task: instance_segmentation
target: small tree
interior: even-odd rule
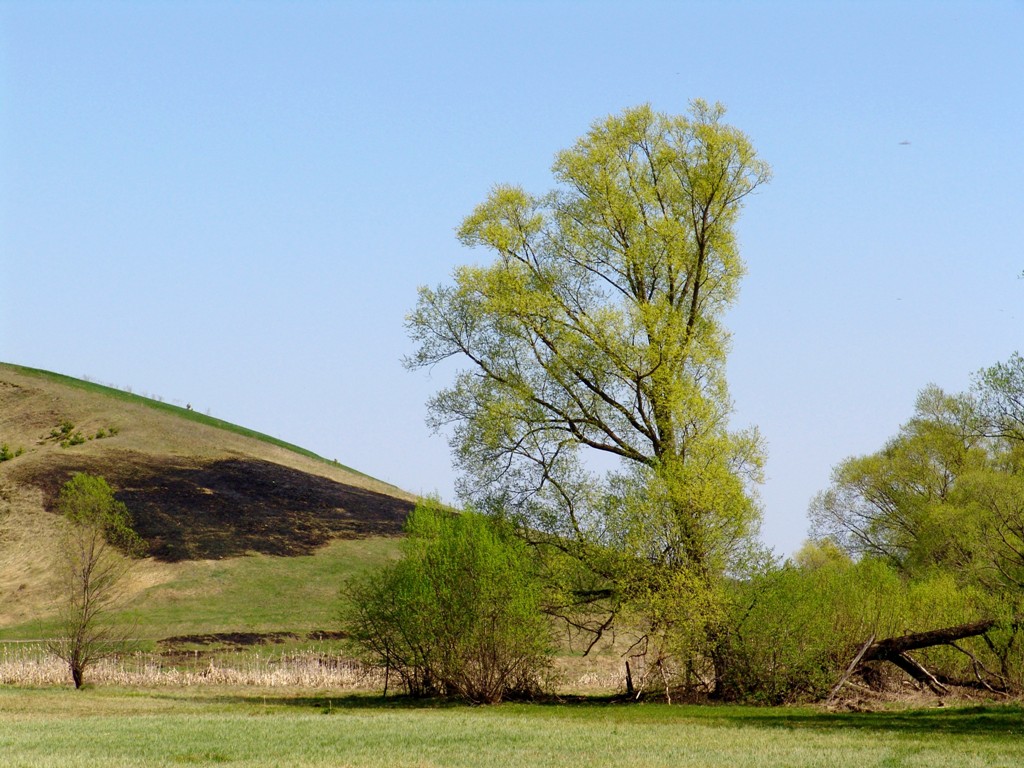
[[[78,472],[62,488],[56,504],[64,523],[57,555],[60,570],[61,594],[56,636],[48,643],[50,651],[67,664],[76,688],[82,687],[86,669],[96,661],[122,649],[126,640],[107,619],[122,598],[121,585],[135,557],[142,553],[145,545],[132,528],[127,508],[114,498],[113,491],[103,478]]]
[[[533,689],[551,646],[549,623],[540,610],[541,591],[528,548],[500,521],[473,512],[453,513],[432,502],[420,503],[408,520],[402,560],[348,584],[344,621],[351,638],[366,658],[399,676],[410,695],[452,695],[476,703],[496,703],[511,692]]]

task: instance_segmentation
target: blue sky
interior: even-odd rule
[[[459,247],[453,231],[495,183],[517,183],[536,193],[549,190],[551,158],[604,116],[646,101],[665,112],[684,112],[692,97],[720,101],[774,169],[774,180],[749,201],[738,230],[749,272],[728,322],[734,337],[728,370],[738,426],[757,424],[769,444],[763,538],[780,553],[792,553],[807,535],[806,506],[841,458],[878,449],[910,415],[916,393],[928,383],[963,390],[974,372],[1024,347],[1024,2],[385,2],[4,2],[0,10],[0,359],[147,392],[280,437],[416,492],[452,493],[447,441],[424,427],[424,402],[450,375],[405,372],[399,360],[412,349],[402,325],[419,285],[443,283],[456,265],[487,257]]]

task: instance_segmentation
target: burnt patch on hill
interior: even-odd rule
[[[147,542],[150,556],[169,562],[197,559],[219,559],[257,552],[271,555],[292,556],[309,554],[332,539],[399,534],[413,506],[411,502],[258,459],[234,458],[204,463],[184,459],[162,460],[130,452],[111,451],[101,460],[94,457],[37,463],[32,472],[17,478],[42,488],[52,510],[61,486],[74,472],[81,471],[104,475],[117,490],[115,496],[127,505],[138,534]]]
[[[138,533],[149,543],[151,554],[161,560],[213,559],[236,556],[251,552],[290,556],[308,554],[333,538],[399,534],[412,506],[410,502],[261,460],[226,459],[198,467],[168,467],[150,474],[136,474],[116,495],[130,510]]]

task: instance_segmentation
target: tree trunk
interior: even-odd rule
[[[978,622],[880,640],[869,646],[861,661],[891,661],[895,657],[908,651],[948,644],[963,639],[983,635],[996,626],[997,621],[993,619]]]
[[[953,682],[943,677],[933,674],[917,661],[909,656],[909,651],[943,645],[952,645],[960,640],[984,635],[999,623],[993,619],[916,633],[912,633],[873,642],[863,647],[829,697],[834,696],[852,672],[865,663],[871,661],[881,661],[893,663],[917,681],[927,686],[937,694],[947,693],[948,689],[945,684]],[[1024,617],[1018,617],[1011,625],[1016,628],[1024,623]]]

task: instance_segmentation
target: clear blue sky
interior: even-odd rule
[[[551,158],[601,117],[646,101],[666,112],[683,112],[694,96],[721,102],[774,168],[774,181],[749,201],[738,231],[749,272],[728,322],[734,334],[729,370],[737,426],[758,424],[769,444],[763,539],[780,553],[794,552],[807,534],[806,505],[842,457],[875,450],[909,417],[916,392],[929,383],[961,391],[974,373],[1024,346],[1024,2],[385,2],[5,2],[0,5],[0,360],[132,387],[286,439],[411,490],[452,496],[447,441],[426,429],[424,402],[449,374],[406,373],[399,359],[412,350],[402,325],[419,285],[443,282],[457,264],[486,258],[458,246],[453,230],[496,182],[518,183],[535,192],[549,190]]]

